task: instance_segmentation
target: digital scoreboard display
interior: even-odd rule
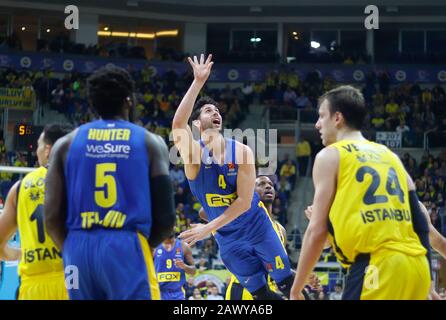
[[[37,148],[37,141],[44,127],[42,126],[36,126],[31,124],[21,123],[15,126],[14,133],[14,149],[17,151],[35,151]]]

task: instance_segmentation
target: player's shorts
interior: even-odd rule
[[[65,278],[62,270],[59,272],[52,272],[41,274],[36,275],[28,276],[23,275],[20,279],[20,286],[19,284],[17,299],[20,300],[68,300],[68,295],[67,290],[65,284]]]
[[[343,300],[426,300],[428,296],[430,288],[430,274],[429,265],[426,256],[411,256],[395,251],[387,251],[383,252],[370,254],[362,254],[358,256],[355,263],[350,267],[343,296]]]
[[[121,230],[117,231],[105,230],[91,230],[89,231],[70,231],[65,241],[62,253],[65,269],[67,282],[70,282],[69,277],[74,277],[67,272],[67,266],[77,268],[78,282],[78,289],[74,286],[68,286],[68,293],[71,300],[160,300],[160,294],[151,253],[147,239],[143,236],[135,232]]]
[[[165,290],[161,290],[161,300],[185,300],[185,291],[183,290],[177,290],[173,291]]]
[[[267,279],[266,274],[268,273],[275,282],[279,283],[288,277],[292,276],[289,259],[283,245],[270,220],[255,224],[250,227],[255,229],[256,238],[239,237],[235,238],[230,237],[226,238],[217,233],[216,238],[220,249],[221,259],[227,268],[251,294],[267,284]]]
[[[253,300],[253,298],[249,291],[244,288],[241,284],[235,281],[233,277],[232,277],[227,289],[225,297],[225,300],[238,300],[236,301],[245,300]]]

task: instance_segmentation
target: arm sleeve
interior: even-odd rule
[[[431,253],[431,248],[429,240],[429,225],[427,220],[420,208],[419,201],[415,191],[411,190],[413,191],[409,191],[409,198],[410,206],[412,214],[412,219],[414,230],[418,236],[422,244],[427,250],[427,255],[431,276],[432,279]]]
[[[149,243],[152,248],[156,247],[165,239],[170,235],[175,224],[176,217],[176,213],[174,205],[173,192],[172,184],[169,175],[162,175],[151,178],[152,222],[151,233],[149,239]]]

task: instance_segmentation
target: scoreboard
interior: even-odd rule
[[[23,123],[15,124],[14,133],[14,151],[36,151],[37,147],[37,141],[39,137],[43,130],[44,126],[37,126],[30,124]]]

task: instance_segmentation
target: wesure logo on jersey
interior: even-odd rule
[[[131,148],[129,145],[119,145],[108,143],[107,143],[103,145],[93,145],[87,144],[86,147],[87,151],[87,155],[92,155],[96,156],[101,155],[122,155],[127,156],[130,154]]]
[[[158,273],[157,278],[158,278],[158,282],[179,282],[180,280],[180,272],[160,272],[162,273]]]
[[[215,207],[230,206],[232,203],[237,197],[236,193],[233,193],[228,195],[214,194],[206,194],[206,200],[209,207]]]

